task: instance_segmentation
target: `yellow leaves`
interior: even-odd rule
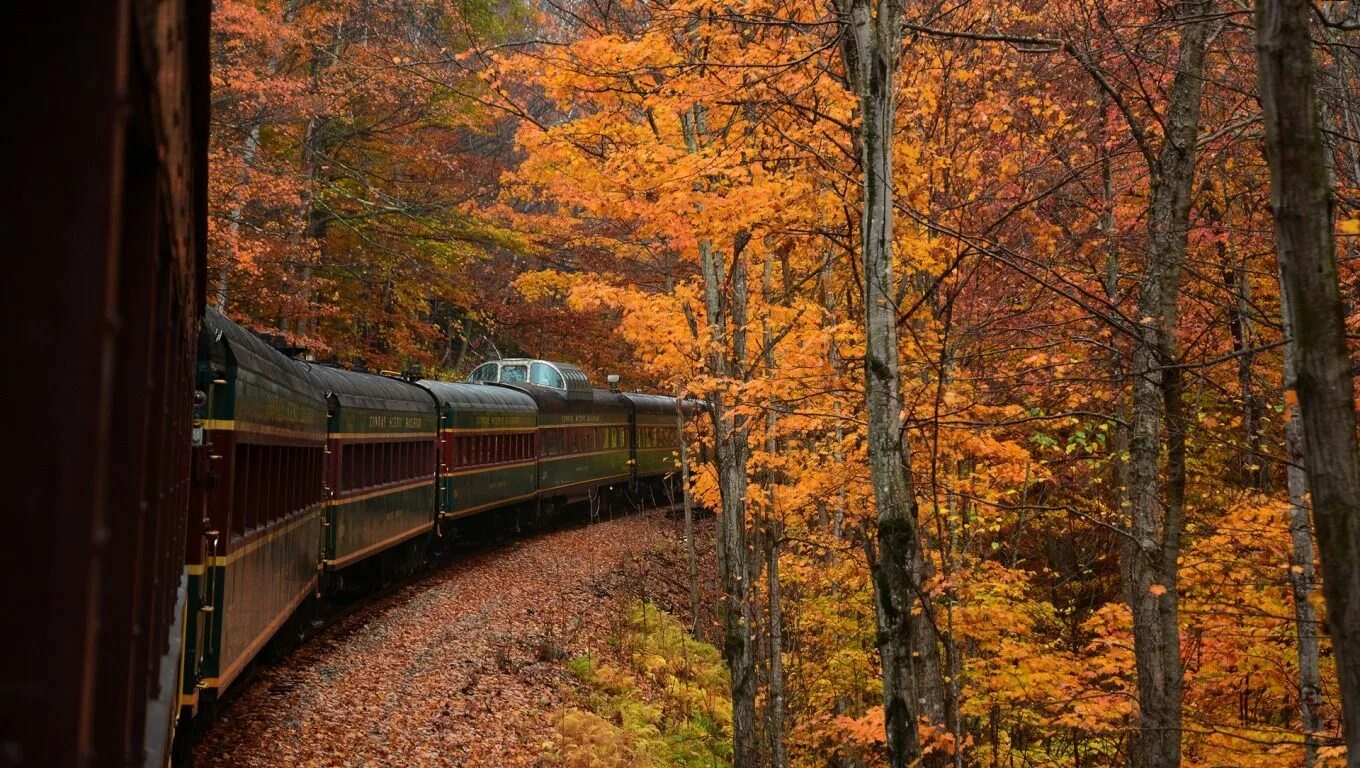
[[[1153,584],[1148,588],[1148,593],[1156,597],[1161,597],[1167,593],[1167,588],[1161,584]]]
[[[581,278],[580,274],[570,274],[554,270],[541,270],[522,273],[514,282],[514,286],[526,300],[533,302],[550,298],[563,299],[572,286],[580,282]]]
[[[1337,222],[1337,229],[1340,234],[1349,235],[1360,235],[1360,219],[1346,219]]]

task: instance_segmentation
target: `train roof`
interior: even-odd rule
[[[219,345],[237,366],[256,372],[275,382],[285,385],[296,391],[310,394],[320,399],[321,394],[305,372],[298,368],[297,364],[262,340],[253,333],[231,320],[215,309],[209,308],[205,312],[203,326],[215,345]]]
[[[627,404],[619,393],[601,389],[589,389],[583,392],[570,393],[556,388],[520,382],[512,383],[485,382],[470,384],[470,386],[516,391],[531,397],[542,414],[553,414],[584,409],[591,411],[627,411]]]
[[[456,409],[511,412],[536,412],[537,408],[534,399],[527,394],[512,388],[474,383],[422,380],[416,383],[430,392],[442,408],[450,407]]]
[[[325,392],[328,399],[333,398],[341,407],[428,412],[431,406],[430,395],[421,388],[397,379],[326,366],[295,361],[295,365],[306,370],[311,377]]]
[[[630,402],[637,413],[676,415],[677,407],[676,398],[670,396],[638,393],[622,393],[622,397]]]

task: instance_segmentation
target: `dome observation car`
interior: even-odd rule
[[[592,387],[584,372],[576,366],[566,363],[524,358],[512,358],[488,362],[476,368],[468,378],[468,382],[495,383],[513,385],[531,384],[564,392],[572,399],[592,397]]]

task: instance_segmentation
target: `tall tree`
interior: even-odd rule
[[[1316,95],[1310,17],[1314,9],[1306,0],[1259,0],[1256,5],[1257,56],[1261,101],[1266,129],[1266,153],[1271,175],[1271,197],[1282,292],[1289,321],[1294,380],[1302,422],[1307,471],[1323,579],[1323,588],[1342,696],[1343,726],[1351,766],[1360,765],[1360,448],[1357,444],[1354,386],[1335,256],[1332,185],[1328,173]]]
[[[884,715],[889,761],[894,768],[913,765],[922,757],[917,724],[922,685],[933,685],[920,670],[929,657],[917,651],[927,643],[932,647],[924,587],[927,568],[917,520],[917,504],[911,482],[910,447],[902,422],[896,298],[898,294],[893,267],[893,222],[895,214],[893,180],[897,64],[902,42],[902,4],[896,0],[840,0],[836,6],[845,28],[842,46],[848,83],[859,98],[859,142],[863,195],[860,228],[865,338],[865,409],[867,414],[869,471],[877,517],[873,546],[869,547],[882,670]]]
[[[747,351],[748,285],[745,250],[751,239],[749,231],[737,231],[726,266],[722,252],[706,239],[697,243],[704,289],[704,308],[711,337],[708,341],[707,368],[718,385],[705,393],[713,431],[714,455],[721,501],[718,541],[718,559],[721,593],[720,614],[724,624],[723,654],[730,672],[733,703],[733,768],[753,768],[760,764],[756,717],[755,633],[751,592],[755,558],[748,543],[748,470],[751,454],[748,418],[723,392],[731,380],[750,377],[745,362]],[[696,154],[706,140],[705,107],[696,103],[682,118],[682,129],[688,151]]]
[[[1208,1],[1190,0],[1176,4],[1181,36],[1160,154],[1151,167],[1151,197],[1148,214],[1148,247],[1138,303],[1139,319],[1133,350],[1133,422],[1129,446],[1132,518],[1123,561],[1126,596],[1132,611],[1140,720],[1132,755],[1135,768],[1174,768],[1180,764],[1183,685],[1180,634],[1179,562],[1185,517],[1186,455],[1187,425],[1177,339],[1181,275],[1186,253],[1204,77]],[[1165,483],[1161,458],[1165,444]]]

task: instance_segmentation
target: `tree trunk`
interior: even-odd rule
[[[783,638],[781,593],[779,579],[779,538],[783,534],[778,523],[772,520],[765,536],[767,567],[767,590],[770,642],[770,697],[768,730],[770,741],[770,768],[786,768],[788,764],[785,730],[785,710],[786,706],[785,675],[783,668]]]
[[[239,264],[239,241],[244,205],[239,201],[233,206],[229,228],[231,235],[232,251],[228,261],[223,265],[215,291],[216,297],[216,308],[221,312],[226,313],[230,291],[230,276]],[[251,125],[242,149],[242,170],[239,182],[244,185],[249,182],[249,169],[258,148],[261,125],[257,122]]]
[[[1302,421],[1307,473],[1323,579],[1322,583],[1342,699],[1343,727],[1351,765],[1360,765],[1360,448],[1357,444],[1354,392],[1334,250],[1331,185],[1328,178],[1315,89],[1309,22],[1312,6],[1305,0],[1258,0],[1256,11],[1258,66],[1279,262],[1285,309],[1288,314],[1298,404]]]
[[[785,728],[786,684],[783,663],[783,622],[778,560],[782,528],[775,516],[776,485],[782,482],[780,474],[770,469],[768,465],[761,476],[770,502],[764,511],[763,553],[766,564],[766,589],[769,649],[769,690],[766,729],[770,748],[769,768],[786,768],[788,763]],[[766,379],[772,382],[777,374],[774,353],[775,342],[769,319],[773,298],[773,258],[768,253],[765,260],[762,287],[762,298],[765,310],[762,322],[763,367]],[[768,462],[778,455],[779,449],[777,434],[779,400],[772,395],[766,408],[765,425],[765,448]]]
[[[690,598],[691,620],[691,635],[699,637],[699,589],[696,545],[694,537],[693,512],[689,489],[690,485],[690,473],[688,451],[688,442],[684,435],[685,422],[682,404],[680,398],[683,392],[677,391],[676,407],[677,429],[681,436],[679,447],[679,455],[681,467],[681,487],[684,512],[684,524]]]
[[[1183,672],[1180,654],[1178,595],[1178,563],[1183,525],[1186,427],[1176,337],[1181,270],[1185,258],[1203,83],[1203,64],[1207,33],[1207,1],[1191,0],[1178,4],[1177,15],[1183,20],[1177,65],[1166,117],[1166,137],[1152,177],[1147,262],[1139,296],[1139,323],[1133,351],[1133,420],[1129,445],[1131,525],[1123,551],[1124,588],[1132,611],[1140,718],[1131,753],[1134,768],[1176,768],[1180,763]],[[1166,476],[1162,483],[1161,466],[1162,425],[1166,428]]]
[[[1299,703],[1305,750],[1305,768],[1313,768],[1317,761],[1318,740],[1317,733],[1322,726],[1318,713],[1322,692],[1320,679],[1318,627],[1316,613],[1311,601],[1316,585],[1312,531],[1307,500],[1307,479],[1304,468],[1306,460],[1302,424],[1297,407],[1292,407],[1286,421],[1287,483],[1290,506],[1290,523],[1291,545],[1289,578],[1295,614],[1299,671]],[[1294,365],[1288,345],[1285,351],[1285,391],[1293,391],[1295,387]],[[1290,335],[1287,308],[1285,314],[1286,336]]]
[[[1265,493],[1269,491],[1270,475],[1262,447],[1263,402],[1255,393],[1252,373],[1255,360],[1254,343],[1250,319],[1250,287],[1245,266],[1231,257],[1225,240],[1220,240],[1217,245],[1221,273],[1225,287],[1230,295],[1227,310],[1232,349],[1237,362],[1239,391],[1242,403],[1241,413],[1243,443],[1238,457],[1240,485]],[[1226,214],[1219,211],[1216,205],[1207,207],[1206,213],[1224,232],[1229,230]]]
[[[901,38],[900,5],[892,0],[842,0],[837,9],[847,27],[844,48],[847,78],[859,97],[863,203],[861,226],[866,342],[865,376],[870,475],[877,514],[876,536],[864,542],[870,559],[882,669],[885,728],[890,766],[902,768],[916,764],[921,756],[917,720],[923,677],[918,653],[928,611],[912,614],[920,598],[926,569],[917,520],[917,506],[910,482],[909,449],[902,422],[892,251],[893,215],[893,137],[895,121],[895,73]]]
[[[730,670],[733,705],[733,768],[753,768],[758,765],[759,749],[756,728],[754,641],[750,587],[751,566],[747,541],[747,473],[750,456],[747,417],[728,410],[721,388],[706,393],[714,434],[714,460],[722,505],[718,528],[718,559],[721,594],[720,613],[724,626],[723,656]],[[742,369],[746,355],[747,271],[742,253],[751,236],[743,230],[734,240],[729,271],[724,270],[721,254],[705,239],[698,244],[703,281],[705,309],[711,336],[708,342],[707,367],[718,380],[729,379]],[[697,152],[705,132],[703,107],[697,104],[682,116],[682,130],[689,152]]]

